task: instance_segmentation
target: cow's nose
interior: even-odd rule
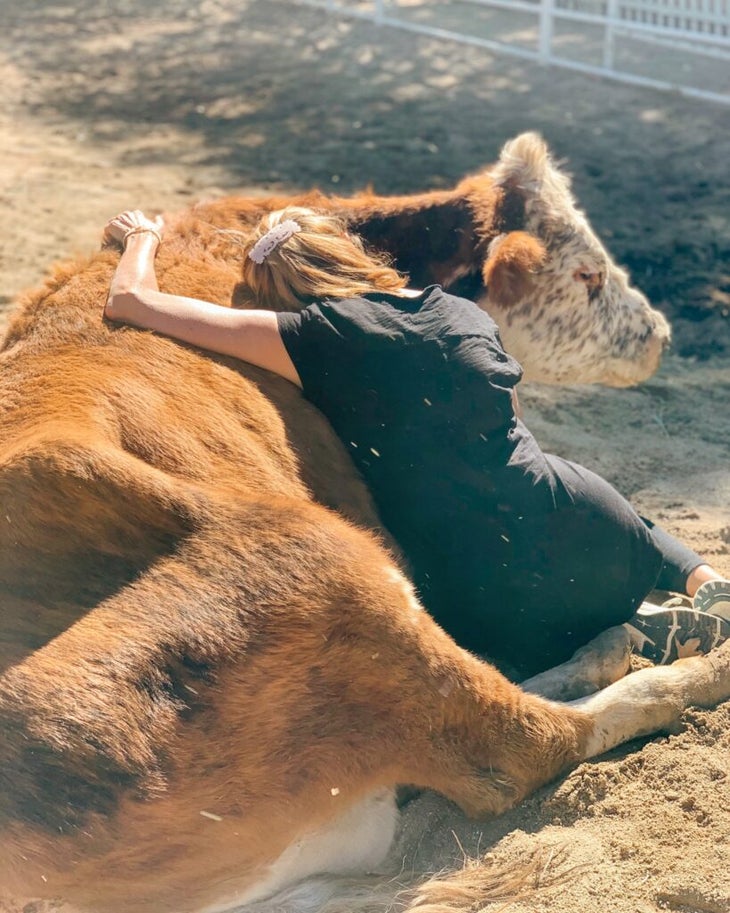
[[[667,325],[666,332],[656,332],[647,340],[645,363],[646,377],[651,376],[658,368],[660,364],[662,356],[670,344],[671,340],[671,335]]]
[[[662,313],[656,311],[655,320],[655,324],[653,336],[661,347],[662,352],[666,350],[671,344],[672,338],[671,326]]]

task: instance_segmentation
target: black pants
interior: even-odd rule
[[[550,500],[529,497],[494,508],[465,507],[452,523],[456,531],[451,539],[442,522],[437,541],[422,549],[405,547],[424,603],[439,622],[462,646],[506,664],[527,675],[567,660],[575,650],[604,630],[627,621],[653,588],[684,592],[687,575],[704,560],[652,522],[641,519],[630,504],[607,481],[579,465],[551,456],[547,457],[560,483],[557,495]]]
[[[706,563],[704,559],[685,545],[648,519],[642,517],[641,519],[651,532],[652,538],[662,556],[662,564],[655,585],[657,589],[685,594],[685,583],[691,572],[701,564]]]

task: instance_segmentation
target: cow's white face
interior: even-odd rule
[[[506,145],[492,176],[508,193],[521,192],[525,199],[526,230],[499,236],[491,243],[484,271],[488,292],[481,303],[498,324],[506,349],[525,365],[525,379],[551,383],[592,382],[624,387],[642,381],[655,371],[670,337],[670,327],[662,314],[651,307],[643,294],[629,285],[627,274],[615,264],[574,202],[567,177],[553,165],[544,142],[534,134],[524,134]]]

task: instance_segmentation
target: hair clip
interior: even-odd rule
[[[295,220],[285,220],[268,231],[257,241],[249,253],[249,258],[255,263],[259,265],[279,246],[293,235],[301,231],[301,227]]]

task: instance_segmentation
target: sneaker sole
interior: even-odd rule
[[[678,659],[705,654],[730,639],[730,623],[719,617],[684,607],[652,607],[640,608],[627,624],[635,651],[658,665],[668,664]]]
[[[693,600],[693,607],[702,612],[716,615],[727,621],[730,620],[730,581],[724,580],[706,581],[699,587]]]

